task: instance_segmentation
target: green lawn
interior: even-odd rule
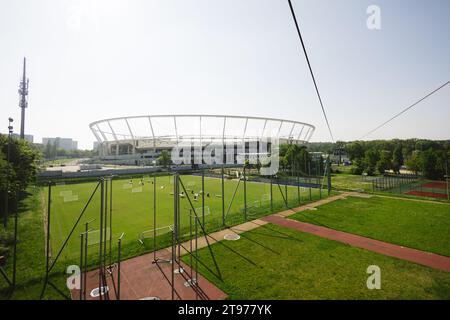
[[[43,285],[43,278],[45,274],[45,266],[43,216],[41,196],[43,195],[41,188],[32,187],[28,189],[29,195],[20,203],[19,208],[18,240],[17,251],[17,285],[12,295],[11,295],[3,278],[0,278],[0,300],[9,299],[20,299],[35,300],[39,298]],[[61,297],[50,288],[44,298],[47,299],[61,299]],[[12,258],[10,257],[7,261],[5,269],[9,276],[12,276]],[[64,288],[65,276],[53,278],[53,281],[58,284],[60,288]],[[14,226],[12,216],[9,222],[9,229],[12,230]]]
[[[302,211],[290,217],[297,220],[319,225],[392,243],[444,255],[450,256],[450,205],[442,203],[430,203],[407,200],[386,198],[375,196],[368,199],[353,197],[344,200],[340,200],[318,207],[316,211]]]
[[[22,201],[19,222],[18,267],[18,280],[16,289],[11,297],[8,293],[6,282],[0,281],[0,299],[38,299],[42,289],[45,265],[44,213],[47,205],[47,188],[31,187],[28,196]],[[133,187],[129,189],[129,179],[114,180],[113,190],[114,194],[113,236],[117,238],[122,231],[126,233],[123,244],[123,260],[152,250],[152,239],[147,239],[144,246],[137,241],[139,232],[152,228],[153,186],[150,178],[145,178],[142,192],[131,192],[133,188],[138,188],[140,179],[133,179]],[[90,195],[94,190],[96,183],[87,182],[72,184],[59,185],[52,187],[51,246],[52,256],[54,257]],[[65,288],[66,270],[67,265],[78,263],[79,253],[79,236],[85,221],[99,216],[99,194],[97,194],[85,214],[54,269],[51,276],[53,282],[64,292],[68,293]],[[173,185],[168,177],[157,177],[157,227],[165,226],[173,223]],[[205,197],[205,206],[210,207],[211,214],[204,217],[208,231],[221,227],[221,198],[217,197],[221,189],[220,179],[205,178],[205,193],[210,193],[210,197]],[[247,182],[248,214],[250,219],[270,212],[270,205],[265,199],[270,190],[269,184]],[[241,182],[234,201],[226,220],[229,225],[245,221],[242,210],[243,202],[243,183]],[[186,188],[199,192],[201,188],[201,176],[182,176],[181,178]],[[274,210],[284,210],[285,205],[278,187],[275,183],[273,187]],[[229,202],[237,184],[235,180],[225,180],[226,195],[225,210],[228,209]],[[188,220],[188,204],[186,199],[181,199],[182,233],[186,231]],[[310,201],[308,189],[300,188],[301,203],[317,200],[319,196],[318,190],[312,190]],[[288,187],[288,201],[290,206],[298,205],[297,188]],[[98,246],[89,247],[90,254],[89,265],[95,268]],[[59,192],[69,191],[78,197],[78,201],[64,202],[64,197]],[[170,233],[158,237],[158,247],[169,246]],[[61,297],[49,286],[43,299],[61,299]],[[6,270],[10,275],[12,259],[8,259]],[[199,201],[193,201],[195,208],[202,207],[201,196]],[[98,228],[98,219],[90,224],[93,229]],[[112,250],[116,255],[116,242],[114,241]],[[12,221],[9,226],[13,226]]]
[[[126,233],[123,242],[124,251],[131,256],[143,253],[152,248],[152,239],[147,239],[143,247],[138,241],[140,233],[157,228],[163,228],[173,224],[173,177],[163,176],[156,179],[157,222],[153,227],[153,178],[145,177],[143,186],[139,185],[140,179],[133,179],[132,187],[129,179],[118,179],[113,181],[113,239],[118,238],[121,233]],[[60,248],[86,202],[95,187],[96,182],[59,185],[52,188],[51,242],[53,255]],[[222,214],[221,179],[205,177],[205,194],[209,193],[209,197],[205,196],[205,207],[209,208],[210,214],[205,216],[205,222],[208,232],[222,228]],[[247,182],[247,202],[249,220],[270,213],[270,184],[266,183]],[[69,242],[67,249],[63,251],[62,260],[71,259],[77,259],[80,245],[80,234],[84,228],[84,223],[91,219],[97,219],[91,223],[90,227],[95,230],[99,228],[99,194],[96,194]],[[225,211],[230,209],[225,221],[229,226],[244,222],[244,184],[241,182],[232,205],[228,207],[238,182],[234,180],[225,180]],[[189,226],[189,203],[186,197],[180,199],[181,225],[181,234],[187,233]],[[180,179],[189,192],[199,193],[202,189],[200,176],[186,175]],[[279,186],[274,183],[273,188],[274,211],[286,210]],[[319,190],[312,190],[310,200],[309,195],[309,189],[300,188],[301,203],[305,203],[310,201],[319,199]],[[297,196],[298,188],[291,186],[287,188],[289,206],[295,206],[299,205]],[[169,229],[165,228],[161,236],[160,247],[169,245],[170,236]],[[193,201],[193,194],[189,195],[198,214],[201,215],[202,200],[200,195],[198,201]],[[77,201],[65,202],[64,192],[70,192],[78,197]],[[281,185],[281,190],[285,192],[285,187]],[[91,240],[95,235],[91,234]],[[93,247],[91,251],[97,250]]]
[[[311,235],[269,224],[242,234],[239,241],[221,241],[211,246],[218,270],[207,247],[199,250],[199,256],[202,262],[199,266],[199,271],[208,279],[228,294],[230,299],[450,299],[450,273],[440,271],[407,262]],[[369,265],[378,265],[381,269],[381,290],[369,290],[366,286],[368,275],[366,271]],[[189,260],[186,255],[183,259],[187,264]]]
[[[375,177],[364,177],[360,175],[357,175],[342,173],[340,174],[332,174],[332,188],[340,190],[358,190],[358,191],[362,190],[368,192],[372,191],[372,180]]]
[[[68,164],[74,162],[78,160],[77,158],[59,158],[61,159],[47,160],[44,161],[40,164],[43,166],[47,167],[51,165],[54,166],[59,166]]]

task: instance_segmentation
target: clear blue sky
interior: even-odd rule
[[[318,127],[311,141],[326,141],[330,139],[290,14],[287,0],[96,0],[74,1],[48,0],[0,0],[0,132],[5,132],[9,115],[16,119],[15,128],[19,129],[20,114],[17,89],[20,78],[22,57],[26,54],[29,64],[30,90],[27,114],[27,133],[34,134],[36,142],[47,136],[71,137],[79,141],[82,148],[91,148],[94,139],[88,127],[90,122],[104,118],[129,115],[180,113],[195,113],[251,115],[283,118],[309,122]],[[376,1],[354,0],[312,1],[292,0],[335,137],[342,140],[356,139],[411,103],[450,79],[450,0],[419,1],[403,0]],[[396,138],[419,137],[437,139],[450,139],[450,86],[368,138]],[[373,3],[381,8],[381,30],[368,30],[366,26],[366,9]]]

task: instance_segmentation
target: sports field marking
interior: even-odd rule
[[[142,187],[137,187],[132,189],[132,193],[138,193],[142,192],[143,188],[142,190]]]
[[[60,191],[59,195],[62,197],[64,197],[71,196],[72,194],[72,190],[62,190],[64,191]]]
[[[64,202],[74,202],[79,200],[79,199],[78,195],[68,195],[64,197]]]

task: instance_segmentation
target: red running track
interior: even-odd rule
[[[281,226],[311,234],[350,245],[356,247],[361,248],[389,256],[405,260],[437,269],[450,272],[450,258],[432,253],[409,248],[368,238],[311,224],[289,219],[286,219],[282,217],[272,215],[262,218],[262,220]]]

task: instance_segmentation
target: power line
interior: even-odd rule
[[[391,118],[367,133],[363,136],[362,135],[361,139],[364,138],[382,127],[391,121],[398,117],[424,100],[438,91],[450,83],[450,81],[448,81],[442,85],[411,105],[404,109],[400,112],[395,115]]]
[[[291,3],[291,0],[288,0],[289,5],[291,12],[297,31],[300,40],[306,59],[310,72],[315,88],[321,107],[332,141],[334,142],[334,138],[331,129],[325,110],[322,101],[318,88],[312,68],[310,63],[306,49],[304,43],[297,21],[296,16]]]

